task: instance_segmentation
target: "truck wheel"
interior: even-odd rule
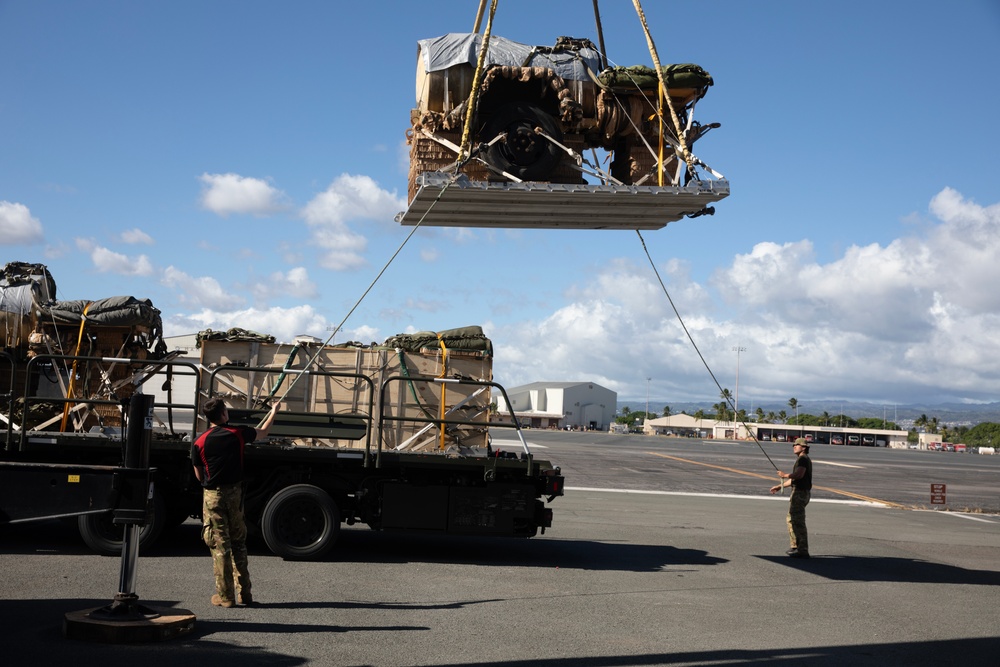
[[[101,514],[82,515],[78,517],[77,526],[82,539],[91,550],[101,555],[120,557],[124,538],[124,526],[113,524],[113,512],[109,511]],[[155,543],[164,529],[166,518],[166,511],[164,502],[160,494],[154,493],[151,521],[139,530],[139,545],[140,551],[147,549]]]
[[[284,488],[269,499],[264,509],[261,520],[261,528],[266,544],[273,553],[287,560],[308,560],[320,558],[332,548],[339,534],[340,524],[339,508],[328,493],[316,486],[305,484],[300,484]]]
[[[562,142],[562,133],[554,118],[538,107],[524,102],[511,102],[500,107],[492,114],[482,133],[482,139],[488,142],[501,133],[506,133],[506,140],[494,143],[486,150],[485,159],[493,166],[524,180],[544,180],[560,162],[562,151],[554,143],[534,132],[535,128],[541,128],[547,134],[557,141]]]

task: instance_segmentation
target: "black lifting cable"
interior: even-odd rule
[[[342,329],[350,317],[368,295],[388,269],[407,243],[421,227],[425,219],[439,202],[447,190],[456,181],[454,176],[443,187],[431,204],[413,227],[409,233],[348,312],[322,345],[318,347],[315,353],[298,372],[286,391],[278,401],[289,394],[308,370],[317,360],[334,338]],[[264,406],[275,396],[273,391],[265,400]],[[261,427],[268,417],[264,416],[258,424],[257,429]],[[287,369],[287,364],[282,373],[282,377]]]
[[[643,237],[639,230],[635,230],[638,235],[644,251],[655,275],[683,330],[718,389],[733,410],[736,416],[735,406],[726,394],[694,340],[685,324],[664,283],[651,257]],[[768,455],[757,438],[756,433],[750,429],[745,421],[740,420],[741,425],[751,434],[755,443],[775,470],[779,470],[773,461]]]

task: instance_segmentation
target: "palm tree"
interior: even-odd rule
[[[666,405],[663,409],[662,417],[668,417],[672,414],[671,407]]]
[[[724,407],[724,411],[725,419],[722,421],[729,421],[729,415],[730,413],[729,406],[733,405],[733,395],[731,391],[727,388],[722,390],[720,395],[723,400],[722,404]],[[735,419],[735,412],[733,415]]]
[[[704,410],[699,408],[693,415],[694,418],[698,420],[699,426],[699,431],[701,431],[702,425],[703,420],[705,416]]]
[[[793,397],[789,399],[788,404],[791,409],[795,411],[796,424],[798,421],[798,400]]]
[[[824,411],[821,416],[822,421],[825,426],[829,426],[830,424],[830,414],[826,411]]]
[[[765,422],[768,423],[773,424],[778,418],[778,417],[773,411],[769,411],[767,414]]]
[[[755,413],[755,414],[757,418],[757,422],[763,422],[764,420],[764,412],[762,408],[758,407]]]
[[[778,414],[778,418],[780,419],[783,424],[787,424],[788,419],[787,414],[784,410],[781,410]]]

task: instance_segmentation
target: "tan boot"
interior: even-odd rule
[[[235,602],[233,600],[229,600],[223,599],[220,595],[216,594],[211,597],[211,602],[213,605],[225,608],[231,608],[235,606]]]

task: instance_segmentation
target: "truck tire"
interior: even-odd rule
[[[510,102],[498,108],[486,123],[481,136],[484,141],[488,142],[501,133],[507,133],[507,140],[494,143],[485,152],[485,160],[494,167],[524,180],[532,181],[545,180],[558,165],[562,156],[562,150],[549,140],[535,133],[535,128],[539,127],[555,140],[562,143],[562,133],[555,119],[539,107],[525,102]]]
[[[272,496],[265,506],[261,520],[261,529],[266,544],[273,553],[287,560],[309,560],[321,558],[334,546],[340,530],[340,512],[335,502],[326,491],[313,485],[299,484],[284,488]]]
[[[82,515],[78,517],[77,524],[78,530],[83,541],[95,553],[108,556],[120,556],[124,537],[124,526],[113,524],[113,513],[110,511],[99,514]],[[154,493],[152,515],[149,522],[139,530],[139,544],[140,552],[146,550],[156,542],[163,531],[166,521],[166,509],[161,495]]]

